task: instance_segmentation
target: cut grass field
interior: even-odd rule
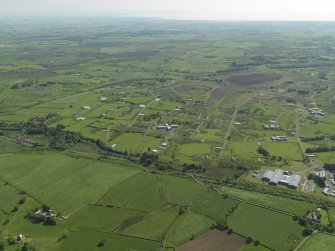
[[[300,161],[303,160],[303,155],[297,143],[278,142],[274,142],[272,143],[268,143],[264,145],[264,148],[269,151],[271,155],[276,156],[281,156],[284,158],[291,160],[296,160]]]
[[[306,212],[314,207],[314,204],[302,201],[293,200],[267,194],[249,191],[238,189],[227,187],[221,187],[221,190],[228,195],[236,197],[245,200],[263,205],[277,209],[297,215],[301,216],[305,215]]]
[[[156,240],[160,241],[164,239],[165,234],[169,227],[177,219],[178,215],[178,211],[175,209],[168,209],[153,213],[137,223],[131,225],[121,232],[124,234],[137,237]]]
[[[172,226],[168,231],[166,238],[167,242],[177,246],[187,241],[191,238],[200,234],[205,231],[209,229],[211,225],[215,223],[214,220],[192,212],[187,212],[182,215],[178,217],[178,219],[174,222]]]
[[[14,188],[2,182],[0,182],[0,202],[1,200],[0,206],[0,210],[1,210],[7,213],[10,213],[18,203],[20,199],[24,197],[24,196],[19,194]]]
[[[219,194],[215,192],[211,191],[200,198],[196,203],[193,204],[192,209],[202,214],[215,219],[222,220],[226,219],[228,214],[232,207],[236,206],[238,203],[234,200],[229,199],[225,199]]]
[[[300,251],[333,251],[335,246],[335,236],[331,235],[324,234],[320,233],[317,233],[308,239],[299,250]]]
[[[117,227],[122,224],[125,220],[143,215],[143,213],[138,211],[124,208],[115,208],[100,206],[86,206],[79,211],[74,214],[70,217],[68,223],[67,221],[68,226],[88,229],[101,231],[110,232]]]
[[[169,203],[184,206],[190,206],[207,191],[207,188],[196,183],[192,181],[179,178],[171,176],[164,176],[163,179],[163,191],[165,198]]]
[[[272,249],[280,251],[285,251],[295,247],[299,243],[302,238],[303,227],[297,224],[291,217],[284,215],[265,209],[246,204],[240,204],[233,214],[228,219],[228,225],[236,232],[244,236],[250,236],[254,240],[259,240],[264,245]]]
[[[168,204],[165,201],[161,192],[162,183],[162,179],[160,175],[156,175],[145,172],[141,172],[124,180],[112,188],[104,197],[99,200],[98,204],[110,205],[129,208],[136,209],[142,211],[151,211],[156,210],[162,208]]]
[[[7,181],[12,185],[24,191],[29,195],[47,204],[56,211],[60,212],[64,215],[70,213],[86,203],[93,203],[95,200],[109,189],[123,180],[135,174],[140,172],[140,169],[118,162],[111,163],[86,159],[78,159],[61,154],[49,153],[40,153],[38,154],[32,153],[30,154],[19,154],[2,156],[0,160],[0,166],[1,178]]]
[[[125,236],[119,235],[110,234],[85,230],[80,230],[69,234],[69,237],[65,240],[61,242],[55,250],[56,251],[73,250],[87,250],[93,251],[104,250],[108,251],[109,250],[159,250],[160,246],[161,246],[159,242],[153,241],[137,238],[133,238]],[[104,245],[99,248],[97,244],[103,241]]]
[[[328,226],[329,222],[330,223],[327,211],[323,209],[321,209],[320,212],[321,217],[320,222],[322,226]]]

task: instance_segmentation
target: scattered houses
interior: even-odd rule
[[[319,115],[324,116],[325,114],[322,110],[316,107],[314,108],[312,108],[308,109],[309,113],[312,115]]]
[[[178,128],[179,126],[180,125],[172,124],[165,123],[165,125],[160,125],[156,127],[157,129],[161,130],[165,130],[169,131],[175,128]]]
[[[38,144],[37,142],[31,139],[25,138],[18,138],[17,141],[18,143],[31,146],[37,146]]]
[[[25,239],[25,235],[22,233],[18,235],[16,239],[17,242],[23,241]]]
[[[101,102],[107,101],[107,97],[102,97],[101,96],[100,101],[103,101]]]
[[[86,119],[85,117],[77,117],[76,120],[78,121],[82,121]]]
[[[88,110],[92,109],[91,108],[90,106],[83,106],[83,109]]]
[[[140,108],[144,108],[147,107],[143,104],[140,104],[139,107]]]
[[[49,119],[45,116],[38,116],[31,118],[31,121],[35,121],[42,122],[47,120]]]
[[[275,123],[271,123],[273,124],[264,124],[263,127],[265,130],[276,130],[280,129],[279,125]]]

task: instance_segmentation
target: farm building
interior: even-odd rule
[[[157,126],[157,129],[164,129],[168,131],[172,130],[172,129],[180,127],[178,126],[180,125],[173,124],[169,125],[171,124],[165,123],[165,125],[161,125]]]
[[[267,170],[262,177],[262,180],[269,182],[272,177],[274,172],[270,170]]]
[[[44,116],[39,116],[31,118],[32,121],[37,121],[41,122],[42,120],[42,122],[48,120],[48,118]]]
[[[283,174],[283,170],[277,169],[276,169],[273,174],[269,182],[270,185],[277,185],[282,178]]]
[[[301,176],[296,174],[291,175],[287,172],[284,172],[284,171],[280,169],[276,169],[275,171],[269,170],[265,171],[261,179],[264,181],[268,182],[269,185],[273,185],[275,186],[279,184],[285,185],[289,187],[290,188],[297,189],[299,186],[301,178]]]
[[[297,189],[298,188],[300,183],[301,177],[300,175],[295,174],[291,176],[291,179],[288,185],[289,188]]]
[[[286,136],[273,136],[272,135],[271,140],[275,142],[280,141],[287,141],[288,139],[288,137]]]
[[[145,108],[145,105],[144,104],[140,104],[139,107],[140,108]]]
[[[279,180],[279,184],[285,185],[289,185],[289,184],[291,180],[291,176],[283,174],[282,178]]]

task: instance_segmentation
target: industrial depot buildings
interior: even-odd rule
[[[301,177],[300,175],[294,174],[284,171],[280,169],[276,169],[275,171],[269,170],[265,171],[265,172],[262,177],[262,181],[263,180],[269,183],[268,184],[276,186],[276,185],[280,184],[288,186],[289,188],[296,189],[298,188],[300,183]]]

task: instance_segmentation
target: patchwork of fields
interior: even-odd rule
[[[14,24],[0,22],[0,250],[22,250],[25,242],[39,250],[55,251],[72,250],[98,250],[135,251],[238,250],[243,251],[294,250],[304,238],[315,230],[333,233],[335,221],[335,198],[322,194],[326,185],[335,194],[332,176],[334,172],[335,130],[335,71],[334,28],[332,24],[262,23],[210,23],[157,20],[104,19],[98,21],[84,20],[80,23],[68,20],[57,22],[35,20],[33,24],[18,22]],[[282,169],[286,176],[300,175],[296,191],[289,188],[280,180],[279,185],[271,188],[261,177],[267,170]],[[333,249],[333,236],[317,233],[305,242],[300,250],[316,250],[329,251]],[[26,238],[20,241],[14,241],[22,232]]]

